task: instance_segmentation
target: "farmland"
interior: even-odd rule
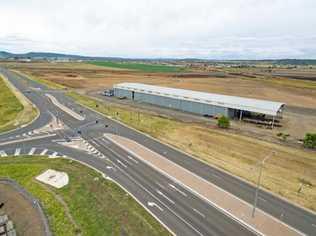
[[[184,71],[184,68],[166,65],[153,64],[133,63],[126,63],[128,62],[122,63],[107,61],[93,61],[95,62],[90,62],[91,64],[110,68],[115,68],[133,70],[138,71],[151,73],[158,72],[177,72]]]
[[[266,164],[264,171],[264,178],[262,183],[265,188],[308,208],[315,210],[316,201],[315,152],[302,149],[297,146],[293,147],[286,142],[278,139],[277,134],[281,132],[290,134],[289,140],[295,142],[307,132],[315,132],[316,121],[313,109],[316,105],[315,82],[267,76],[251,76],[233,75],[226,71],[224,76],[219,76],[215,73],[161,73],[149,73],[121,70],[115,70],[105,67],[80,63],[15,63],[6,65],[36,79],[44,80],[67,87],[70,95],[80,103],[95,109],[98,103],[98,111],[116,118],[132,127],[149,134],[192,155],[196,158],[210,165],[218,167],[243,178],[248,181],[254,183],[256,179],[254,168],[259,161],[273,149],[278,154]],[[210,120],[206,122],[184,122],[176,116],[161,116],[161,112],[150,112],[149,110],[133,107],[132,102],[125,105],[120,104],[114,99],[105,103],[80,94],[93,94],[120,82],[137,82],[232,95],[281,101],[285,102],[289,107],[302,109],[308,111],[304,113],[287,111],[282,121],[282,127],[272,130],[232,120],[232,128],[226,131],[217,128],[214,122]],[[297,191],[301,183],[309,183],[299,195]],[[246,69],[246,74],[251,73]]]

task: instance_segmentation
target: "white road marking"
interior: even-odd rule
[[[158,190],[156,190],[157,193],[162,196],[166,199],[173,204],[174,204],[176,203],[165,195],[165,194]]]
[[[98,143],[91,139],[90,141],[97,146],[100,146]]]
[[[174,190],[178,192],[184,196],[187,197],[187,194],[180,190],[178,188],[171,184],[169,184],[170,187],[174,189]]]
[[[192,208],[194,212],[195,212],[202,217],[205,218],[205,215],[196,209],[194,208]]]
[[[109,144],[110,144],[110,142],[104,138],[101,139],[104,143]]]
[[[113,167],[111,166],[106,166],[107,169],[113,169]]]
[[[164,211],[163,210],[160,206],[153,202],[148,202],[148,204],[147,202],[148,206],[153,207],[157,207],[160,211]]]
[[[265,202],[268,200],[263,199],[265,198],[259,197],[258,196],[259,199]]]
[[[138,164],[138,161],[131,157],[132,156],[127,155],[128,159],[129,159],[137,164]]]
[[[57,157],[58,152],[54,152],[54,153],[48,156],[51,158]]]
[[[1,158],[2,157],[6,157],[7,156],[6,152],[1,150],[0,153]]]
[[[44,149],[40,154],[41,155],[45,155],[47,153],[48,149]]]
[[[127,168],[127,164],[126,166],[124,163],[117,159],[117,162],[123,166],[123,167]]]
[[[36,149],[37,148],[32,148],[28,154],[29,155],[33,155]]]
[[[166,189],[165,186],[164,186],[161,184],[157,182],[155,183],[161,188],[165,190]]]
[[[20,155],[21,149],[19,148],[18,147],[15,151],[14,156],[16,156]]]

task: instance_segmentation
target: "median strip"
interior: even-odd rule
[[[246,227],[250,230],[263,235],[301,235],[303,234],[270,215],[259,209],[258,208],[254,217],[251,216],[252,210],[252,206],[248,203],[227,192],[215,185],[207,181],[164,157],[133,141],[123,137],[111,134],[105,134],[106,139],[107,138],[120,147],[133,155],[171,179],[190,190],[192,192],[208,202],[217,209],[223,213]]]
[[[85,118],[69,108],[62,104],[53,96],[49,94],[45,94],[51,101],[54,105],[58,107],[65,112],[74,118],[78,120],[83,121]]]

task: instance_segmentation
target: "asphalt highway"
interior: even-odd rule
[[[130,138],[207,180],[215,184],[249,203],[253,202],[255,190],[253,186],[233,176],[204,164],[171,147],[165,145],[145,135],[128,128],[99,114],[79,105],[59,91],[51,90],[42,85],[7,70],[0,68],[0,73],[4,74],[14,86],[18,88],[41,112],[39,117],[29,125],[7,133],[0,135],[0,150],[12,155],[16,154],[16,149],[21,149],[20,153],[30,153],[39,154],[47,149],[47,154],[71,157],[94,168],[103,173],[125,189],[141,204],[162,223],[177,235],[254,235],[255,233],[219,211],[206,202],[140,161],[103,137],[103,133],[107,132],[114,133]],[[265,191],[260,189],[258,207],[302,232],[308,235],[316,235],[316,218],[315,214],[294,205]],[[35,137],[31,132],[50,122],[54,115],[66,125],[66,129],[56,132],[54,136],[2,145],[3,140],[19,140],[18,136],[23,138],[23,134],[30,138]],[[95,147],[105,158],[82,151],[58,144],[57,140],[66,140],[78,136],[78,130],[82,131],[81,136]],[[76,119],[51,103],[45,94],[51,94],[61,103],[79,114],[84,116],[85,120],[81,121]]]

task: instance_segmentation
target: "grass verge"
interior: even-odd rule
[[[128,63],[126,62],[122,63],[107,61],[93,61],[89,62],[89,63],[94,65],[106,67],[124,69],[128,69],[140,71],[149,73],[162,72],[170,72],[168,73],[175,72],[180,72],[186,70],[182,67],[179,67],[164,65],[151,64],[133,63]]]
[[[40,200],[48,217],[51,230],[54,235],[95,235],[169,235],[169,233],[144,209],[130,196],[114,183],[103,178],[95,171],[77,162],[64,159],[48,159],[45,157],[9,157],[0,159],[0,177],[8,177],[15,180],[34,196]],[[35,180],[35,177],[44,171],[49,168],[68,173],[70,180],[68,185],[61,189],[57,189],[42,184]]]
[[[110,106],[87,96],[80,95],[71,91],[68,95],[75,99],[78,103],[82,104],[122,122],[136,129],[146,133],[158,139],[190,154],[196,158],[208,164],[221,168],[250,182],[256,183],[258,171],[258,162],[273,150],[277,154],[267,161],[264,167],[262,181],[262,186],[267,189],[300,205],[315,211],[316,209],[316,157],[315,152],[283,146],[223,131],[219,128],[193,123],[186,123],[147,113],[140,113],[128,107]],[[301,184],[303,185],[303,190],[299,191]]]
[[[22,125],[30,122],[37,116],[38,112],[36,108],[34,108],[32,104],[14,87],[10,84],[6,78],[0,76],[0,132],[4,132],[18,127]]]

